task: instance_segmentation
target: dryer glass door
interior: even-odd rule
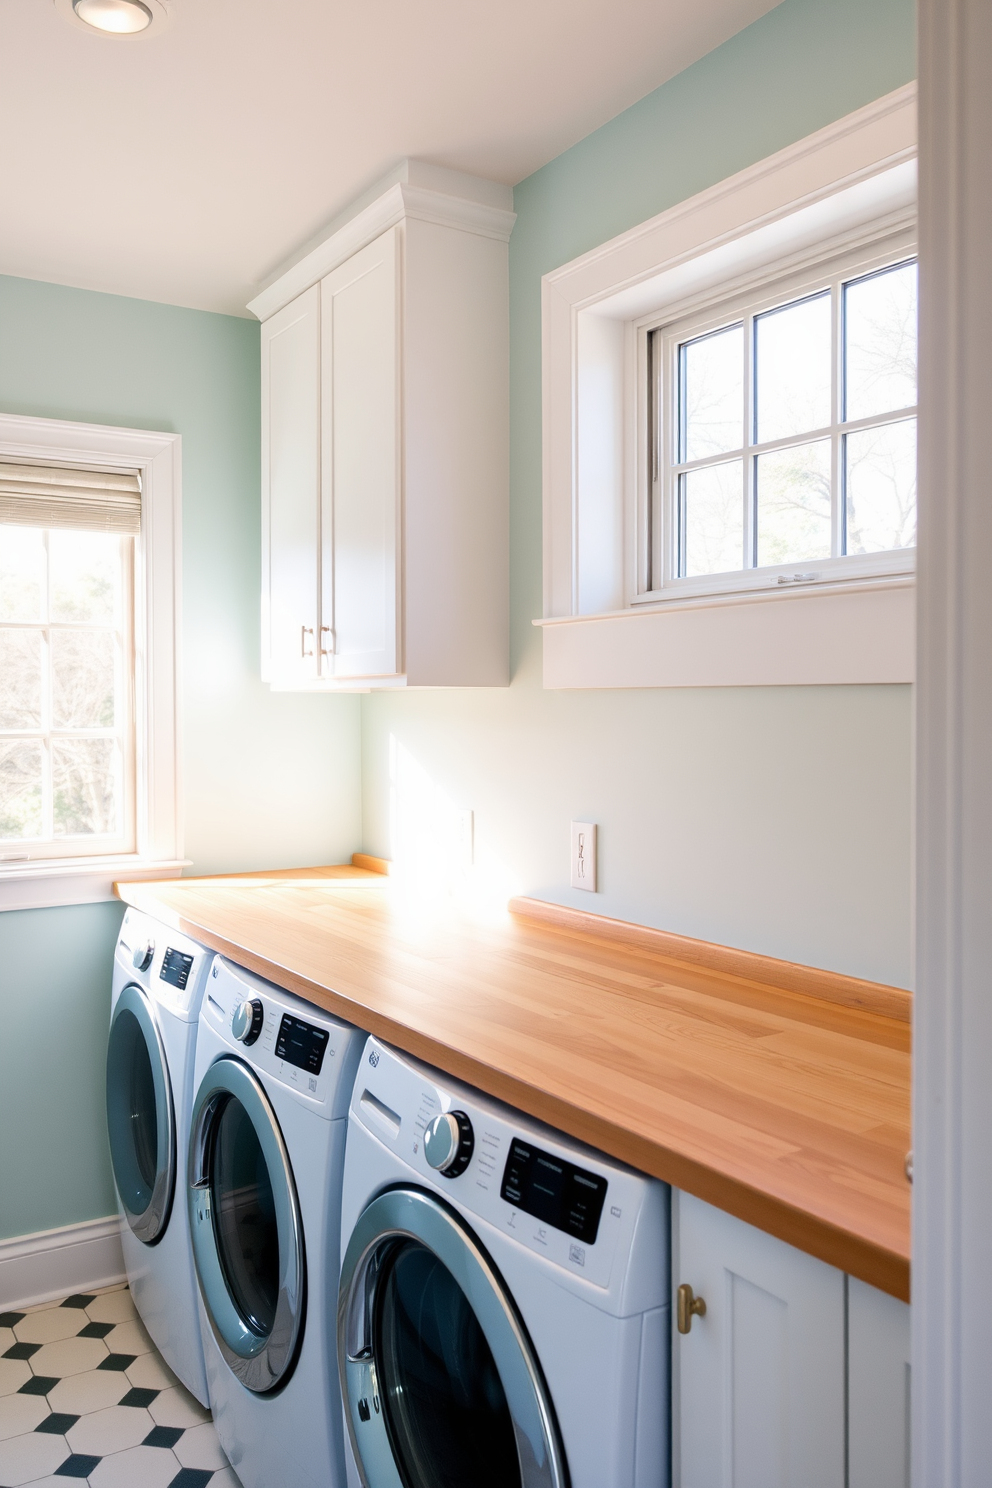
[[[109,1139],[115,1181],[127,1222],[137,1238],[150,1245],[162,1237],[168,1222],[175,1187],[176,1141],[171,1085],[165,1051],[151,1002],[136,983],[124,988],[114,1009],[109,1037],[107,1067],[107,1106]]]
[[[223,1055],[204,1074],[194,1103],[190,1142],[188,1200],[195,1267],[205,1311],[222,1356],[241,1383],[256,1393],[265,1393],[286,1384],[294,1367],[305,1318],[306,1280],[302,1219],[291,1165],[275,1112],[256,1074],[239,1059]]]
[[[279,1280],[279,1243],[272,1183],[258,1135],[246,1109],[236,1097],[230,1098],[219,1111],[213,1136],[212,1190],[215,1236],[221,1265],[229,1291],[243,1317],[261,1335],[270,1335],[275,1318]]]
[[[389,1255],[380,1284],[374,1327],[380,1391],[396,1456],[406,1470],[404,1475],[418,1488],[472,1483],[477,1488],[517,1488],[521,1481],[511,1414],[493,1355],[475,1313],[450,1271],[431,1250],[414,1240],[399,1241]]]
[[[376,1197],[362,1213],[346,1251],[339,1294],[338,1349],[352,1445],[368,1488],[534,1488],[565,1488],[567,1475],[550,1399],[521,1319],[491,1260],[461,1218],[443,1201],[418,1189],[395,1188]]]

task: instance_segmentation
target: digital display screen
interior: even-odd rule
[[[164,980],[180,990],[185,990],[194,959],[192,955],[185,954],[175,948],[167,947],[164,955],[160,973],[160,979]]]
[[[288,1014],[283,1014],[276,1044],[276,1056],[314,1075],[319,1075],[329,1035],[326,1030],[320,1029]]]
[[[504,1172],[501,1190],[501,1197],[519,1209],[588,1244],[594,1244],[608,1186],[606,1179],[571,1164],[518,1139],[513,1139]]]

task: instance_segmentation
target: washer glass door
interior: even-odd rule
[[[275,1112],[256,1074],[240,1060],[223,1055],[206,1070],[194,1103],[190,1142],[188,1200],[195,1267],[206,1313],[220,1352],[241,1383],[258,1394],[284,1386],[292,1372],[302,1337],[306,1301],[305,1264],[302,1220],[291,1165]]]
[[[376,1197],[363,1212],[346,1252],[339,1295],[338,1345],[351,1439],[368,1488],[562,1488],[567,1479],[551,1403],[522,1322],[492,1262],[459,1216],[446,1203],[418,1189],[394,1189]]]
[[[389,1255],[378,1296],[375,1325],[380,1391],[396,1456],[406,1469],[405,1475],[416,1488],[472,1483],[477,1488],[517,1488],[521,1480],[511,1416],[496,1364],[477,1317],[452,1274],[434,1253],[415,1240],[399,1241]]]
[[[139,1240],[151,1245],[161,1238],[168,1222],[175,1187],[176,1141],[171,1085],[164,1047],[151,1003],[138,984],[130,984],[122,990],[112,1016],[107,1059],[107,1101],[108,1131],[115,1182],[128,1225]]]

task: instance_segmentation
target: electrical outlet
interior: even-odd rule
[[[459,863],[462,868],[472,868],[474,861],[474,812],[470,809],[460,809],[458,815],[458,849]]]
[[[596,870],[597,828],[596,824],[572,821],[571,826],[571,887],[596,892]]]

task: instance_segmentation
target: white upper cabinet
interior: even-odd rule
[[[398,461],[399,343],[397,267],[401,250],[398,228],[391,228],[321,282],[322,403],[321,568],[323,675],[342,678],[395,676],[401,639],[397,634],[397,536],[400,519],[400,473]]]
[[[254,300],[249,308],[262,320],[263,675],[274,687],[299,690],[421,686],[495,686],[508,682],[508,239],[514,221],[510,188],[407,161],[381,189],[344,218],[329,238]]]
[[[263,514],[262,533],[262,677],[285,687],[303,683],[314,675],[318,606],[318,575],[314,555],[319,525],[320,472],[319,345],[319,291],[315,285],[264,324],[261,337]]]

